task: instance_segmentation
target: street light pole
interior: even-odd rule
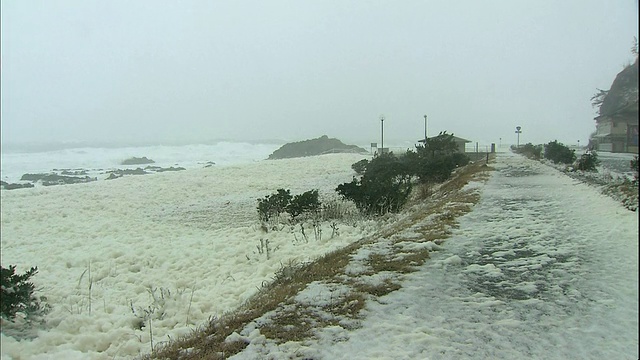
[[[521,126],[516,126],[516,130],[515,132],[517,135],[517,146],[519,149],[519,136],[522,131],[521,130]]]
[[[425,125],[425,147],[426,147],[428,135],[427,132],[427,115],[424,115]]]
[[[384,118],[385,120],[384,115],[382,115],[380,116],[381,124],[381,154],[384,153]]]

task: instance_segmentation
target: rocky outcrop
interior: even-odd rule
[[[144,175],[154,173],[158,173],[170,171],[180,171],[187,170],[183,167],[173,167],[164,168],[157,166],[148,166],[143,169],[139,167],[135,169],[118,169],[106,171],[109,175],[105,180],[111,180],[116,179],[122,177],[126,175]]]
[[[133,157],[122,161],[121,165],[139,165],[150,164],[155,163],[155,161],[147,158],[148,157],[143,157],[139,158],[137,157]]]
[[[0,187],[5,190],[11,190],[25,188],[33,188],[34,186],[33,184],[29,183],[8,183],[4,181],[0,181]]]
[[[341,142],[340,140],[323,135],[319,138],[290,143],[284,145],[272,153],[268,158],[269,160],[278,159],[313,156],[331,153],[366,153],[368,152],[364,149],[354,145],[347,145]]]
[[[20,180],[23,181],[29,181],[33,183],[38,182],[45,186],[62,185],[70,184],[85,183],[93,181],[97,181],[97,178],[93,177],[86,176],[82,177],[77,176],[59,175],[54,173],[42,174],[44,173],[33,174],[27,173],[22,176]]]

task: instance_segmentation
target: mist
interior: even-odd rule
[[[1,145],[69,143],[98,144],[179,144],[222,141],[291,141],[327,135],[349,142],[364,144],[379,141],[383,115],[385,143],[416,141],[424,136],[424,115],[427,115],[429,136],[444,130],[479,143],[516,143],[515,126],[522,126],[520,142],[544,143],[555,139],[568,144],[586,144],[595,127],[596,110],[589,100],[598,89],[608,89],[625,64],[635,60],[630,50],[638,33],[637,1],[453,1],[354,2],[334,1],[185,1],[59,1],[2,1]]]

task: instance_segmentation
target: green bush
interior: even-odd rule
[[[353,201],[358,209],[362,212],[379,215],[389,212],[399,212],[408,198],[412,188],[411,180],[415,176],[423,183],[445,182],[456,167],[463,166],[469,162],[469,158],[465,154],[458,152],[458,148],[454,140],[453,134],[443,132],[436,136],[428,139],[425,145],[416,146],[416,151],[409,150],[397,158],[393,153],[383,154],[375,157],[370,161],[361,161],[351,166],[362,177],[358,178],[354,177],[351,182],[338,185],[336,190],[344,199]]]
[[[532,143],[528,143],[524,145],[519,147],[512,146],[512,151],[516,153],[521,154],[531,159],[539,160],[541,157],[543,145],[533,145]]]
[[[559,143],[555,140],[544,145],[544,157],[556,163],[571,164],[576,160],[575,150],[571,150],[566,146],[561,143]]]
[[[278,189],[276,193],[266,196],[262,199],[258,199],[258,205],[257,209],[261,221],[268,222],[275,217],[278,217],[281,213],[285,212],[287,207],[292,199],[292,195],[290,194],[290,190]]]
[[[35,287],[33,283],[28,280],[38,272],[37,267],[33,267],[23,274],[19,275],[15,273],[16,265],[10,265],[8,269],[0,266],[0,317],[12,322],[17,313],[24,313],[27,319],[31,319],[45,314],[49,306],[45,304],[46,298],[42,297],[38,298],[34,295]]]
[[[292,196],[289,189],[278,189],[277,192],[258,200],[258,204],[257,208],[259,217],[262,222],[269,222],[279,217],[283,213],[289,213],[294,220],[301,214],[309,212],[318,212],[321,208],[318,190],[311,190],[298,195]]]
[[[585,171],[597,171],[596,167],[600,162],[597,155],[596,151],[591,151],[581,155],[580,159],[576,162],[575,169]]]
[[[298,216],[304,213],[317,212],[320,210],[321,204],[319,198],[318,190],[310,190],[302,194],[296,195],[292,198],[289,204],[287,205],[286,210],[291,216],[294,220]]]
[[[355,163],[351,166],[354,171],[359,175],[363,175],[370,160],[364,159]]]
[[[416,146],[416,151],[409,151],[405,154],[404,159],[410,170],[410,174],[418,177],[421,183],[439,183],[447,180],[455,168],[468,164],[469,160],[468,156],[459,152],[452,135],[447,134],[444,132],[435,137],[428,140],[426,146]]]
[[[354,178],[351,182],[338,185],[336,191],[345,199],[353,201],[358,209],[364,213],[380,215],[389,212],[396,212],[400,210],[406,201],[410,193],[412,186],[410,180],[411,176],[405,162],[401,162],[393,153],[386,153],[375,157],[368,164],[364,173],[360,179]]]

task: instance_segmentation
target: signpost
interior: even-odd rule
[[[381,153],[384,153],[384,118],[385,120],[384,115],[382,115],[380,116],[381,124]]]

